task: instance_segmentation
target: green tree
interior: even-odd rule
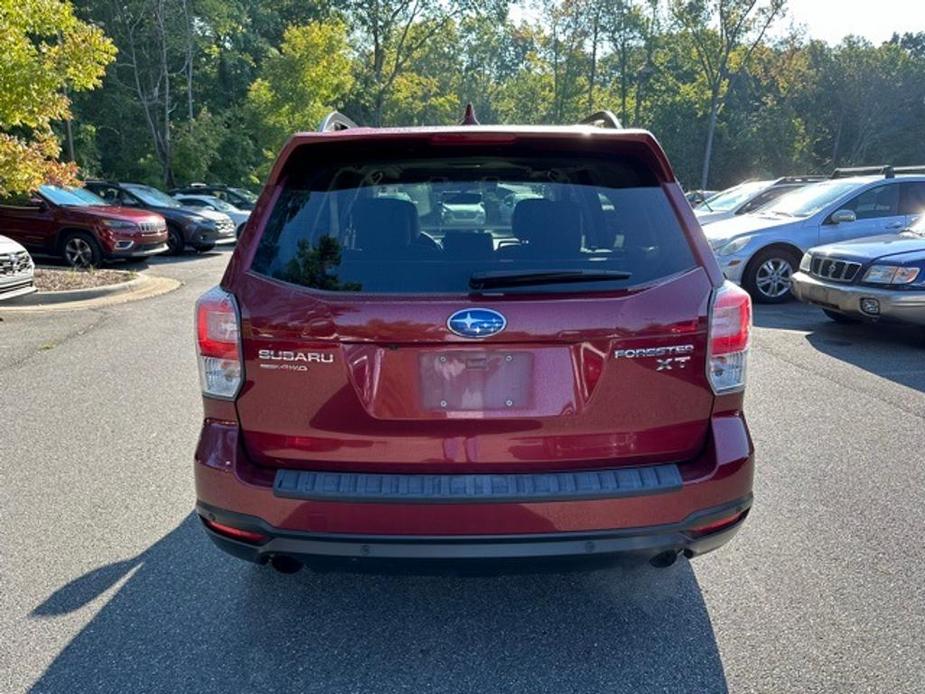
[[[327,112],[339,107],[353,86],[353,66],[350,52],[346,25],[335,20],[299,26],[291,26],[284,33],[280,50],[265,60],[259,76],[250,87],[247,98],[257,140],[261,145],[266,163],[274,157],[286,138],[295,132],[315,129]]]
[[[733,72],[746,66],[754,50],[762,41],[771,24],[784,12],[785,0],[673,0],[670,5],[673,18],[690,38],[696,58],[701,68],[701,76],[709,92],[709,111],[700,187],[707,188],[718,116]]]
[[[70,118],[70,92],[86,91],[98,86],[107,66],[115,57],[115,48],[99,28],[78,20],[70,3],[57,0],[0,0],[0,36],[4,37],[0,55],[0,188],[0,195],[33,189],[48,179],[72,179],[76,172],[76,168],[56,161],[60,151],[59,141],[52,129],[53,122]]]

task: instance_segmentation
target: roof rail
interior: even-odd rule
[[[897,174],[925,174],[925,166],[921,165],[912,165],[908,166],[903,166],[893,167],[894,173]]]
[[[344,115],[336,111],[332,111],[323,119],[318,128],[318,132],[334,132],[358,127],[356,123]]]
[[[830,177],[834,179],[854,176],[871,175],[876,175],[881,174],[888,179],[895,177],[896,170],[893,166],[887,165],[879,165],[875,166],[836,168]]]
[[[826,179],[826,175],[819,175],[814,174],[810,175],[794,175],[781,177],[774,182],[776,183],[806,183],[822,181]]]
[[[591,114],[585,118],[578,122],[579,125],[591,125],[597,127],[612,129],[622,129],[622,125],[614,113],[608,110],[603,110]]]

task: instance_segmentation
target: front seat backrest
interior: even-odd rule
[[[408,248],[417,232],[417,213],[414,204],[408,201],[386,198],[358,200],[354,205],[353,220],[355,235],[355,245],[357,249],[370,252],[396,253]]]
[[[516,205],[512,219],[512,231],[522,244],[526,243],[530,255],[538,255],[575,254],[580,252],[582,247],[581,217],[579,208],[575,203],[564,201],[553,201],[545,199],[525,199]]]

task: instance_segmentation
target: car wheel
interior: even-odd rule
[[[185,247],[185,242],[181,232],[174,227],[168,227],[168,236],[167,240],[168,250],[167,252],[172,255],[178,255],[182,253]]]
[[[798,267],[800,259],[792,252],[785,249],[770,248],[758,253],[749,264],[743,277],[743,285],[757,303],[765,303],[770,304],[783,303],[792,299],[791,288],[791,277]]]
[[[102,262],[102,252],[99,245],[92,235],[84,232],[72,232],[65,236],[62,243],[62,256],[70,267],[80,269],[95,268]]]
[[[861,322],[859,319],[834,311],[826,309],[822,309],[824,314],[833,321],[840,324],[855,324]]]
[[[213,242],[209,244],[204,244],[196,246],[195,249],[198,253],[204,253],[210,251],[216,246]]]

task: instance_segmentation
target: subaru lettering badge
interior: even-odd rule
[[[451,332],[462,337],[471,338],[484,338],[498,333],[505,329],[507,323],[505,317],[497,311],[483,308],[463,309],[452,314],[447,321],[447,326]]]

